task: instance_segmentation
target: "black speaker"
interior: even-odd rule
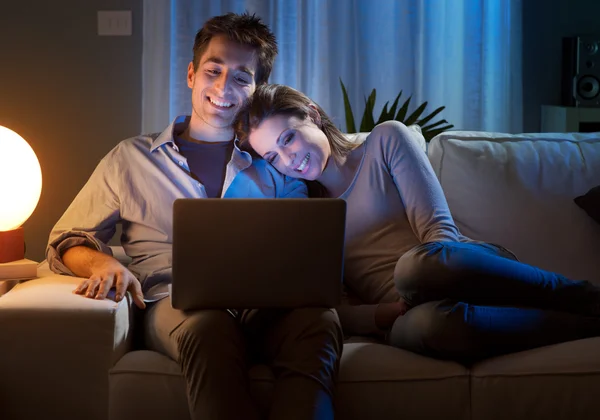
[[[562,104],[565,106],[576,107],[600,107],[600,34],[595,35],[585,35],[563,38],[562,75]]]

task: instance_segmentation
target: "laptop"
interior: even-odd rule
[[[254,199],[244,198],[208,199],[176,199],[173,210],[173,238],[171,302],[174,308],[184,310],[207,309],[233,309],[319,307],[334,307],[340,303],[342,290],[343,262],[346,204],[343,199]]]

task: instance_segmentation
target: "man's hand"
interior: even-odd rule
[[[133,298],[135,304],[141,309],[145,308],[141,286],[136,277],[126,268],[116,260],[115,260],[97,267],[95,267],[92,274],[88,279],[82,280],[73,293],[84,295],[89,298],[101,300],[105,299],[111,288],[115,287],[115,301],[118,302],[122,300],[127,290],[129,290]]]
[[[62,259],[66,266],[76,275],[80,277],[85,277],[76,288],[73,292],[93,299],[104,300],[109,292],[114,286],[115,290],[115,301],[118,302],[122,300],[126,291],[130,292],[136,305],[141,309],[145,308],[140,282],[132,273],[117,260],[110,256],[95,250],[82,246],[77,246],[67,250],[63,255]]]

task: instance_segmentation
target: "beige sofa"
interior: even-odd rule
[[[189,419],[183,378],[175,362],[158,353],[133,347],[136,329],[130,302],[95,301],[71,294],[78,279],[53,275],[41,266],[38,279],[19,284],[0,299],[0,418],[4,420],[55,418],[79,420],[122,419]],[[426,151],[443,187],[456,220],[464,235],[505,245],[526,262],[600,284],[600,227],[571,201],[600,183],[600,134],[536,134],[513,136],[492,133],[448,132],[433,139]],[[502,420],[507,419],[600,419],[600,338],[575,341],[486,360],[468,369],[456,363],[431,359],[377,343],[366,338],[354,337],[345,343],[337,392],[337,417],[344,420],[373,418]],[[272,374],[266,366],[257,366],[251,369],[252,390],[261,405],[266,407],[272,387]]]

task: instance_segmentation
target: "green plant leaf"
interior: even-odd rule
[[[440,120],[427,126],[426,126],[419,124],[422,128],[423,129],[431,129],[436,127],[442,124],[447,123],[449,123],[444,119],[442,120]]]
[[[390,118],[387,118],[388,114],[387,108],[389,104],[389,102],[390,101],[386,102],[383,108],[379,118],[376,124],[380,124],[380,123],[388,120]]]
[[[345,110],[346,126],[347,133],[355,133],[356,131],[353,113],[346,89],[340,77],[340,82],[342,90],[343,96],[344,106]]]
[[[393,120],[395,115],[396,115],[396,109],[398,106],[398,101],[400,100],[400,96],[402,96],[402,91],[400,91],[400,92],[394,101],[394,102],[390,108],[390,109],[386,114],[383,120],[377,122],[377,124],[379,124],[385,121]],[[389,102],[384,103],[387,105]]]
[[[386,117],[386,120],[393,120],[396,113],[396,110],[398,103],[403,91],[401,90],[397,96],[395,100]]]
[[[423,126],[432,119],[443,110],[445,109],[445,106],[442,106],[433,111],[432,113],[427,116],[416,122],[418,125]]]
[[[405,125],[408,126],[415,124],[419,117],[423,112],[428,104],[427,100],[417,108],[404,122]]]
[[[397,113],[395,120],[400,122],[404,122],[409,105],[412,98],[412,94],[404,103]]]
[[[428,142],[434,137],[441,133],[450,129],[454,127],[453,125],[449,125],[437,129],[425,131],[426,130],[421,130],[423,131],[423,135],[426,141]]]
[[[360,132],[370,132],[375,126],[374,118],[373,115],[373,111],[376,98],[376,91],[377,90],[373,89],[368,99],[365,97],[365,108],[361,122],[360,128]]]

